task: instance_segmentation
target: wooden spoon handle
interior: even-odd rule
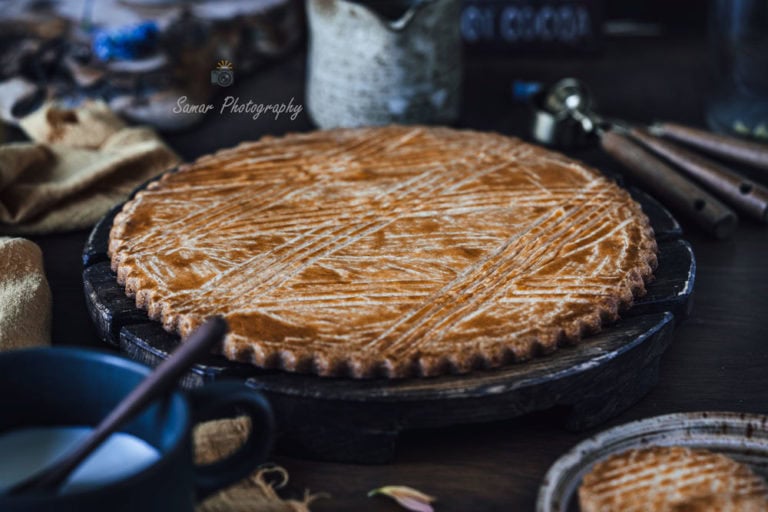
[[[683,176],[649,152],[625,136],[613,131],[608,131],[601,136],[601,144],[605,151],[626,167],[630,176],[672,208],[676,209],[717,238],[725,238],[733,233],[737,224],[736,214],[717,199]]]
[[[663,136],[689,144],[707,152],[711,153],[732,161],[747,164],[768,171],[768,145],[743,140],[733,137],[718,134],[673,123],[666,122],[654,124],[651,128],[651,134]]]
[[[654,136],[644,129],[634,128],[630,132],[631,136],[644,146],[677,166],[688,174],[702,183],[717,195],[740,211],[762,222],[768,222],[768,188],[753,182],[738,173],[700,155],[667,141]]]

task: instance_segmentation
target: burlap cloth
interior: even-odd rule
[[[222,491],[207,500],[197,507],[197,512],[309,512],[309,504],[322,495],[310,495],[306,490],[301,501],[291,499],[284,501],[279,497],[275,489],[283,486],[288,483],[288,472],[279,466],[266,465],[261,469],[255,472],[248,478],[236,485]],[[251,423],[246,416],[238,419],[210,421],[197,426],[194,433],[196,464],[207,464],[223,458],[231,453],[244,442],[248,435]]]
[[[33,142],[0,145],[0,234],[36,234],[77,229],[92,225],[114,205],[124,200],[136,186],[178,163],[178,157],[148,128],[128,128],[102,103],[90,103],[75,111],[61,110],[48,105],[20,122]],[[51,295],[44,271],[42,255],[38,246],[29,240],[0,236],[0,351],[50,345]],[[198,512],[306,512],[313,497],[306,493],[301,501],[281,499],[274,489],[287,483],[287,471],[273,466],[261,469],[240,483],[213,496],[198,507]],[[194,436],[197,458],[201,463],[210,462],[234,450],[246,438],[249,427],[246,419],[210,421],[198,427]]]
[[[42,254],[38,246],[30,241],[19,238],[0,237],[0,350],[32,347],[50,344],[51,296],[48,283],[44,275]]]
[[[126,199],[129,193],[138,185],[178,163],[179,159],[151,129],[143,127],[128,127],[101,102],[88,102],[76,110],[61,109],[49,104],[20,121],[20,126],[33,142],[13,143],[0,146],[0,234],[38,234],[85,228],[93,224],[113,206]]]

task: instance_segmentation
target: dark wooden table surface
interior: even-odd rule
[[[327,492],[333,497],[316,502],[312,508],[317,511],[398,510],[394,504],[381,498],[366,499],[367,490],[387,484],[407,484],[439,497],[438,511],[532,510],[542,476],[557,457],[594,431],[572,433],[563,430],[552,413],[543,413],[513,421],[410,433],[403,437],[395,463],[384,466],[362,466],[326,463],[274,456],[292,474],[287,494],[299,497],[304,489]],[[699,262],[692,315],[677,331],[673,344],[663,360],[659,384],[647,397],[609,424],[677,411],[726,410],[768,413],[768,229],[745,220],[731,240],[718,243],[683,225]],[[711,90],[706,42],[699,36],[679,37],[609,41],[602,56],[549,59],[474,57],[468,58],[462,126],[527,137],[528,113],[526,107],[512,103],[509,92],[512,79],[551,80],[571,74],[589,82],[603,112],[639,121],[666,119],[703,126],[707,93]],[[56,344],[100,346],[85,308],[82,289],[80,254],[87,233],[81,232],[35,238],[42,248],[54,297],[53,338]],[[167,136],[167,140],[186,159],[264,135],[312,129],[305,111],[295,120],[211,114],[203,124],[187,132]],[[266,103],[294,101],[303,102],[304,56],[299,53],[247,80],[241,80],[226,93]],[[571,154],[603,169],[617,169],[595,149]]]

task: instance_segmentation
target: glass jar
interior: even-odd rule
[[[711,37],[716,67],[717,89],[708,106],[708,122],[713,130],[768,142],[768,0],[713,0],[710,23]]]

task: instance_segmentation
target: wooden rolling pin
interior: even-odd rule
[[[654,136],[645,129],[634,128],[630,130],[631,137],[655,153],[663,157],[709,188],[709,190],[741,212],[764,223],[768,221],[768,188],[764,187],[717,163],[672,143]]]
[[[710,234],[721,239],[726,238],[734,232],[738,222],[736,214],[720,201],[697,185],[683,176],[628,137],[613,130],[602,133],[601,142],[603,149],[625,167],[632,178],[668,205],[677,210],[703,228]]]
[[[663,122],[652,125],[649,130],[653,135],[664,136],[696,147],[702,150],[719,156],[732,161],[747,164],[768,171],[768,145],[743,140],[681,125],[674,123]]]

